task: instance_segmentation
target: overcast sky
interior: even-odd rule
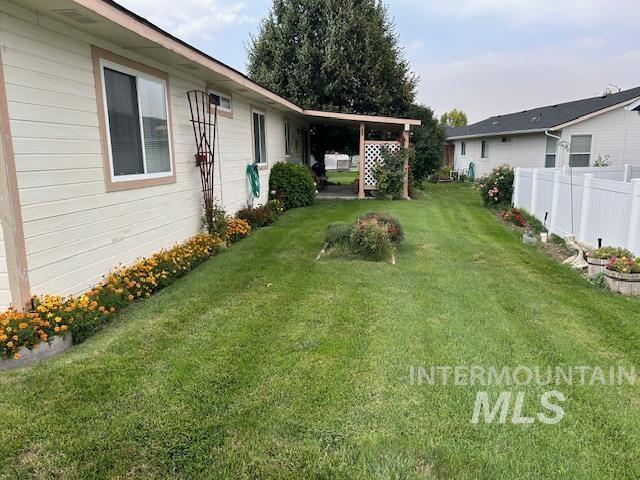
[[[412,68],[420,77],[418,101],[432,107],[438,115],[457,106],[467,112],[471,121],[478,121],[489,116],[601,94],[610,83],[625,89],[640,85],[640,38],[635,24],[640,13],[640,0],[387,0],[388,5]],[[269,0],[120,0],[121,4],[225,63],[241,71],[246,71],[246,46],[251,34],[257,33],[260,20],[267,14],[271,4]]]

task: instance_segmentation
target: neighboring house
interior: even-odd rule
[[[599,158],[606,160],[612,165],[640,164],[640,113],[625,108],[640,98],[640,87],[607,95],[527,110],[516,113],[495,116],[465,127],[447,128],[447,141],[453,145],[454,169],[467,169],[471,161],[476,165],[476,175],[484,175],[497,165],[507,163],[515,167],[542,168],[569,165],[578,167],[591,166]],[[549,136],[545,132],[561,138],[560,145],[557,139]]]
[[[277,161],[309,162],[309,127],[319,123],[353,124],[360,127],[362,152],[366,128],[384,127],[404,132],[407,139],[410,126],[421,123],[413,120],[304,110],[223,64],[170,35],[112,1],[95,0],[0,0],[0,219],[0,307],[25,305],[31,294],[79,294],[100,280],[101,276],[121,262],[125,264],[181,241],[201,230],[201,180],[195,160],[196,149],[186,91],[209,90],[212,102],[220,106],[215,174],[215,194],[229,212],[234,212],[252,200],[246,177],[246,164],[257,163],[260,169],[261,195],[256,204],[267,200],[269,171]]]

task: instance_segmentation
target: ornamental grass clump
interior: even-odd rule
[[[367,212],[359,217],[353,224],[342,222],[335,222],[329,225],[325,233],[325,245],[328,249],[329,255],[336,256],[357,257],[369,260],[378,261],[386,259],[393,256],[398,244],[404,239],[404,232],[397,218],[383,212]]]
[[[10,310],[0,313],[0,352],[2,357],[19,358],[18,349],[23,346],[30,348],[35,348],[55,335],[62,335],[66,332],[72,332],[74,343],[79,343],[86,339],[88,335],[108,321],[111,316],[134,301],[149,296],[172,283],[180,277],[217,253],[224,243],[218,235],[199,234],[179,245],[158,252],[150,257],[137,260],[133,265],[119,267],[104,277],[103,281],[86,293],[76,297],[65,297],[46,295],[32,298],[32,312],[23,313]]]

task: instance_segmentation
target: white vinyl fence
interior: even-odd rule
[[[544,223],[550,232],[562,237],[573,234],[579,242],[595,248],[599,244],[628,248],[636,254],[640,256],[640,168],[627,165],[623,167],[556,169],[551,168],[537,169],[516,168],[515,174],[513,204],[516,208],[526,210]]]

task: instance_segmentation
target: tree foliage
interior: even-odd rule
[[[415,104],[410,106],[407,112],[407,117],[421,119],[422,125],[412,129],[413,135],[413,144],[415,151],[415,160],[411,167],[411,171],[415,180],[420,181],[424,180],[428,175],[439,168],[442,162],[443,152],[443,145],[446,138],[446,134],[443,126],[439,124],[436,117],[430,108],[419,104]]]
[[[271,12],[263,21],[257,36],[253,37],[248,49],[249,60],[248,71],[252,79],[304,108],[367,114],[400,115],[414,101],[417,78],[411,73],[408,62],[404,59],[402,50],[385,6],[378,0],[275,0]]]
[[[450,111],[443,114],[440,119],[440,124],[447,125],[453,127],[467,126],[468,121],[466,113],[461,110],[455,108]]]

